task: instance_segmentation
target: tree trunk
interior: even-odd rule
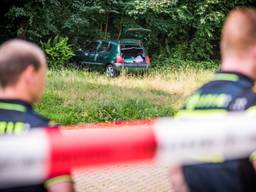
[[[167,36],[165,39],[165,48],[167,53],[170,54],[169,40]]]
[[[107,14],[107,17],[105,29],[105,40],[107,37],[108,30],[109,20],[109,14]]]

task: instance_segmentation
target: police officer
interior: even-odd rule
[[[222,62],[220,71],[215,74],[212,80],[196,91],[186,102],[182,110],[176,115],[179,117],[185,117],[201,115],[219,114],[234,111],[252,110],[256,104],[256,95],[253,88],[256,78],[256,10],[251,8],[240,8],[232,11],[227,18],[222,31],[221,46]],[[256,179],[254,170],[251,162],[247,159],[228,161],[224,161],[222,157],[218,156],[212,156],[212,158],[207,160],[202,157],[196,157],[201,160],[199,165],[176,167],[172,171],[173,184],[176,191],[205,192],[231,192],[256,191]],[[242,126],[240,131],[243,131]]]
[[[40,48],[34,44],[21,40],[11,40],[4,43],[0,46],[0,135],[7,134],[19,134],[40,127],[45,127],[49,126],[49,120],[34,111],[32,105],[40,100],[44,90],[47,67],[46,60],[44,54]],[[52,192],[73,192],[73,186],[71,178],[69,174],[66,175],[62,175],[51,178],[44,183],[37,185],[14,188],[0,190],[0,191],[11,192],[41,192],[45,191]]]

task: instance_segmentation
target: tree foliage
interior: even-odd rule
[[[152,30],[150,39],[146,43],[149,48],[149,52],[154,53],[168,54],[170,57],[197,60],[206,60],[219,58],[219,43],[221,27],[228,12],[232,9],[238,6],[255,6],[254,0],[235,0],[231,1],[217,0],[35,0],[31,1],[27,0],[2,0],[0,3],[0,30],[2,35],[0,40],[3,41],[9,38],[17,37],[31,40],[36,42],[45,41],[57,35],[68,36],[71,43],[76,46],[83,46],[89,41],[101,38],[118,38],[124,29],[131,27],[141,27],[148,28]]]

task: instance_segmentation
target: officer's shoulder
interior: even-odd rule
[[[256,87],[254,86],[250,89],[248,89],[248,90],[245,95],[246,95],[247,98],[252,100],[256,101]]]
[[[29,110],[28,112],[27,110],[26,117],[26,121],[30,124],[31,124],[32,127],[46,127],[48,126],[50,121],[48,121],[50,120],[37,112],[33,110]]]

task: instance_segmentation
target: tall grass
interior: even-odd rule
[[[197,88],[206,81],[211,78],[213,70],[204,70],[187,68],[186,70],[180,70],[166,69],[162,70],[158,69],[151,70],[147,75],[141,76],[133,76],[122,73],[120,77],[112,79],[105,77],[105,75],[94,72],[89,72],[82,70],[71,69],[58,71],[54,70],[49,71],[48,76],[48,87],[42,102],[36,107],[41,113],[59,123],[68,124],[106,121],[136,119],[143,119],[170,116],[174,115],[177,110],[181,107],[184,100],[193,90]]]

